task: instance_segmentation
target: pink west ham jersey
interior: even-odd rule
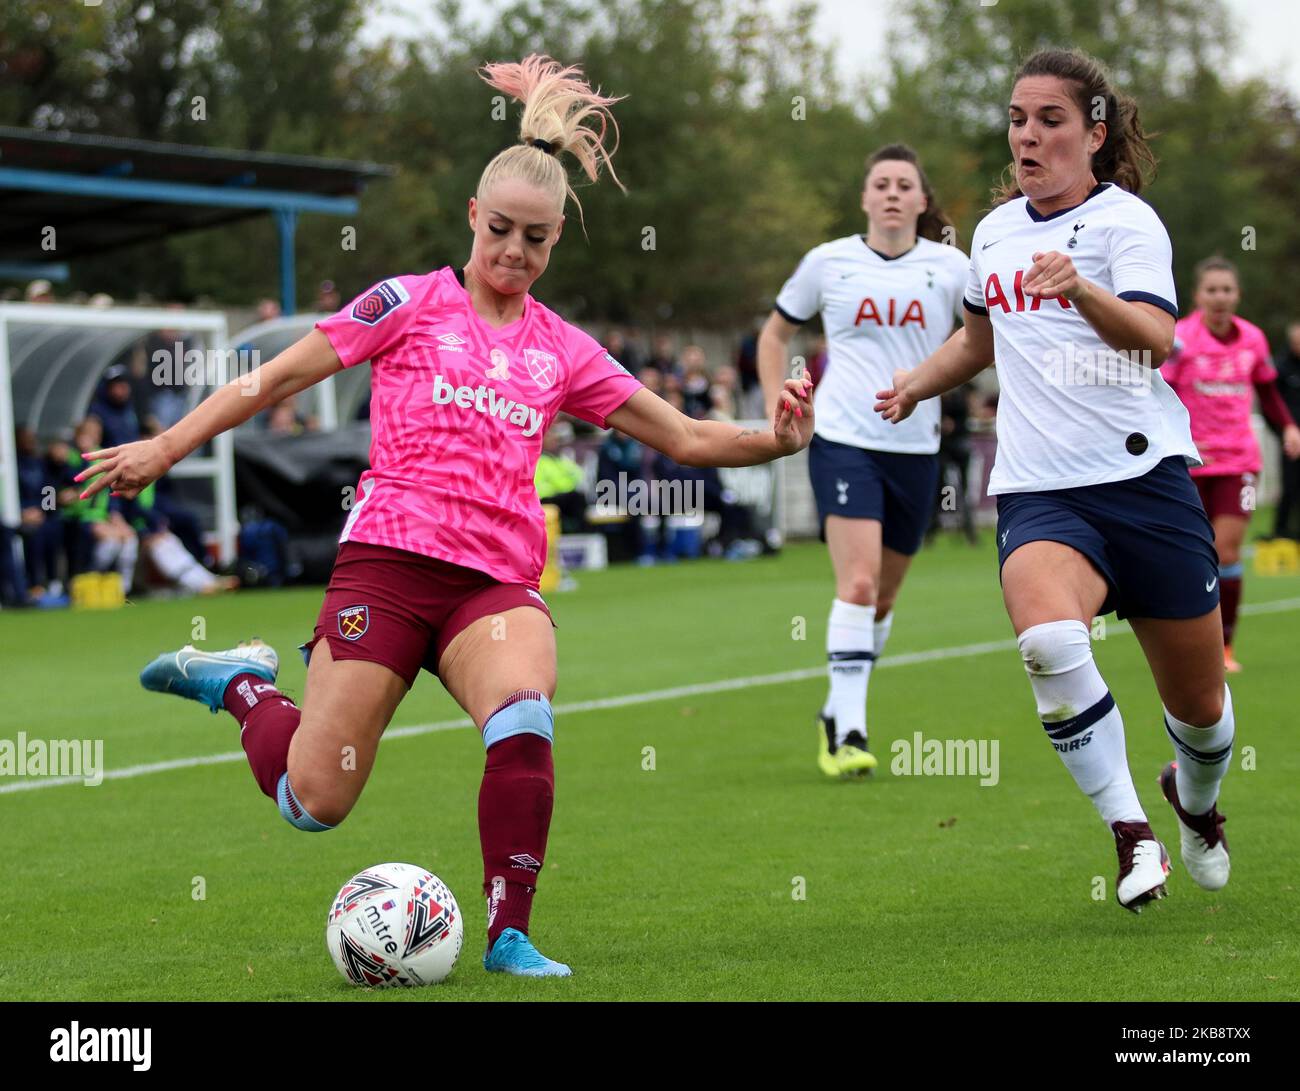
[[[1198,311],[1178,321],[1175,327],[1176,353],[1162,367],[1160,372],[1189,410],[1192,434],[1204,465],[1190,469],[1194,476],[1232,475],[1260,472],[1262,462],[1259,446],[1251,425],[1251,412],[1255,396],[1254,385],[1276,379],[1264,333],[1252,323],[1234,316],[1233,336],[1225,343],[1213,335],[1205,325],[1202,314]]]
[[[457,271],[448,266],[425,275],[400,276],[379,283],[317,326],[328,338],[345,367],[371,360],[371,468],[361,476],[357,497],[339,540],[382,545],[430,556],[485,573],[504,583],[538,584],[546,553],[545,521],[533,482],[544,433],[561,410],[598,425],[642,386],[593,339],[527,295],[522,318],[497,330],[478,317]]]

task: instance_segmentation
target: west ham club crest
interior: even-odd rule
[[[337,621],[339,634],[344,638],[351,641],[359,640],[368,630],[369,616],[367,604],[345,608],[337,612]]]
[[[525,364],[532,379],[540,389],[548,389],[556,382],[558,370],[558,361],[554,355],[546,352],[534,349],[525,349],[524,354]]]

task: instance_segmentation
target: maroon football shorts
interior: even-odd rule
[[[552,618],[540,592],[523,584],[504,584],[483,573],[438,559],[394,548],[350,541],[340,546],[311,641],[301,646],[305,660],[318,640],[327,639],[332,659],[376,662],[394,671],[411,687],[422,666],[435,675],[443,653],[456,635],[478,619],[521,606],[535,607]]]
[[[1257,477],[1254,473],[1192,476],[1206,512],[1211,520],[1220,515],[1228,515],[1248,519],[1254,512]]]

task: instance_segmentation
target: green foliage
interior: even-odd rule
[[[1190,268],[1201,257],[1218,250],[1241,265],[1245,312],[1275,336],[1293,311],[1283,267],[1300,248],[1294,211],[1300,136],[1296,102],[1266,80],[1229,77],[1235,42],[1223,0],[1004,0],[988,8],[962,0],[901,0],[891,22],[884,79],[846,89],[837,77],[832,52],[813,36],[817,3],[807,0],[778,18],[765,0],[499,0],[488,19],[474,19],[459,0],[438,0],[409,40],[373,42],[359,34],[371,6],[352,0],[107,0],[101,5],[5,5],[0,11],[0,123],[393,163],[400,173],[367,193],[355,221],[305,216],[297,237],[303,304],[326,276],[351,293],[388,274],[424,270],[468,255],[466,203],[487,160],[518,137],[518,109],[494,109],[494,93],[475,73],[483,62],[538,51],[581,64],[592,81],[625,98],[614,108],[622,139],[615,164],[628,193],[607,181],[583,187],[540,294],[573,318],[730,327],[761,314],[800,256],[819,241],[863,229],[860,196],[863,161],[873,148],[902,138],[915,146],[963,244],[989,203],[990,192],[1007,162],[1005,106],[1016,64],[1040,45],[1077,45],[1107,62],[1120,89],[1136,98],[1162,166],[1146,195],[1171,229],[1181,302],[1190,306]],[[76,264],[78,287],[237,303],[275,292],[275,233],[268,221],[220,228]],[[339,245],[343,226],[356,228],[356,250]]]

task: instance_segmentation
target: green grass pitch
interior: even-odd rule
[[[872,745],[883,766],[869,782],[831,783],[816,770],[813,717],[826,685],[821,677],[763,683],[762,676],[819,667],[832,584],[823,547],[797,544],[776,559],[583,573],[578,591],[552,596],[561,658],[557,706],[731,679],[755,679],[737,688],[648,700],[557,716],[557,804],[532,930],[542,952],[573,964],[571,980],[523,981],[485,974],[480,961],[484,920],[475,814],[483,747],[473,729],[436,730],[385,741],[369,786],[346,824],[325,836],[293,831],[236,761],[1,794],[0,995],[6,999],[337,1000],[383,1003],[483,999],[1296,999],[1300,971],[1295,845],[1299,842],[1296,637],[1300,629],[1300,577],[1249,577],[1237,651],[1247,670],[1234,681],[1238,752],[1222,796],[1235,863],[1232,883],[1218,895],[1196,889],[1178,862],[1176,824],[1154,781],[1170,754],[1154,689],[1133,636],[1111,619],[1096,656],[1124,714],[1134,776],[1157,831],[1175,855],[1169,898],[1134,917],[1115,904],[1113,840],[1044,740],[1000,600],[990,537],[976,550],[949,539],[920,554],[899,605],[892,643],[871,684]],[[315,588],[204,600],[142,602],[112,613],[0,614],[0,656],[5,682],[0,738],[102,738],[109,770],[239,750],[234,722],[190,703],[143,692],[135,675],[155,653],[184,644],[200,614],[212,649],[257,633],[280,650],[284,690],[299,695],[305,671],[293,648],[310,631],[321,593]],[[323,947],[324,913],[341,882],[362,867],[393,859],[424,865],[448,881],[466,916],[466,946],[453,977],[436,989],[367,993],[344,984]],[[924,737],[999,741],[999,783],[983,788],[976,777],[892,775],[891,742]],[[427,674],[399,710],[396,726],[441,723],[461,714]],[[922,662],[911,653],[950,650]]]

